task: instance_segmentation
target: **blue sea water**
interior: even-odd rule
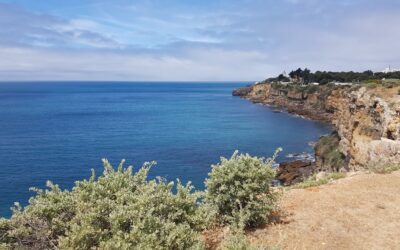
[[[184,182],[191,180],[196,187],[201,189],[212,164],[217,163],[220,156],[229,157],[236,149],[258,156],[270,156],[276,148],[283,147],[284,151],[280,157],[281,161],[286,154],[313,150],[307,143],[330,131],[329,125],[292,116],[285,113],[275,113],[269,108],[251,103],[245,100],[231,96],[231,90],[247,83],[166,83],[86,82],[34,82],[30,83],[0,83],[0,216],[10,216],[10,208],[15,200],[26,206],[29,197],[33,195],[28,189],[33,186],[43,188],[47,179],[51,180],[63,188],[70,188],[75,181],[89,177],[91,167],[98,173],[102,172],[101,158],[107,158],[116,166],[121,159],[126,159],[128,164],[140,167],[143,162],[155,160],[159,164],[151,170],[151,177],[162,176],[169,180],[180,179]]]

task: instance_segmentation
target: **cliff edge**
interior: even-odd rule
[[[334,125],[336,131],[328,137],[323,138],[316,144],[316,171],[335,171],[354,170],[366,168],[371,164],[375,164],[385,162],[400,163],[400,86],[385,86],[381,85],[375,86],[370,86],[358,84],[353,86],[334,86],[330,85],[318,86],[305,86],[262,83],[238,89],[233,91],[233,95],[242,97],[256,103],[260,103],[284,109],[289,112],[316,120],[329,122]]]

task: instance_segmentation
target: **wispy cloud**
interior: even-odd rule
[[[19,7],[13,5],[0,3],[0,43],[8,45],[19,45],[45,47],[80,47],[84,46],[114,48],[119,46],[117,42],[106,35],[91,31],[97,25],[94,21],[86,20],[66,20],[49,15],[36,13],[27,11]]]
[[[400,31],[397,27],[400,22],[400,3],[394,0],[340,0],[336,1],[320,0],[287,0],[281,1],[267,0],[201,1],[193,3],[176,0],[169,1],[151,0],[127,4],[125,0],[84,2],[76,0],[65,2],[36,2],[21,0],[16,4],[0,0],[0,80],[31,80],[40,79],[79,80],[256,80],[297,67],[308,67],[314,69],[351,70],[380,69],[389,64],[400,64]]]

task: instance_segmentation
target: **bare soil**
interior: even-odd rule
[[[292,189],[284,192],[281,202],[281,209],[286,215],[281,215],[280,222],[249,232],[248,236],[253,245],[274,247],[281,249],[390,249],[400,249],[400,171],[385,175],[362,173],[353,173],[348,177],[323,186],[305,189]]]

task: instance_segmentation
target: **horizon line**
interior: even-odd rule
[[[197,80],[199,81],[193,80],[0,80],[0,84],[5,83],[38,83],[45,82],[62,83],[75,82],[100,83],[154,83],[238,83],[242,82],[246,83],[257,82],[253,80],[203,80]]]

